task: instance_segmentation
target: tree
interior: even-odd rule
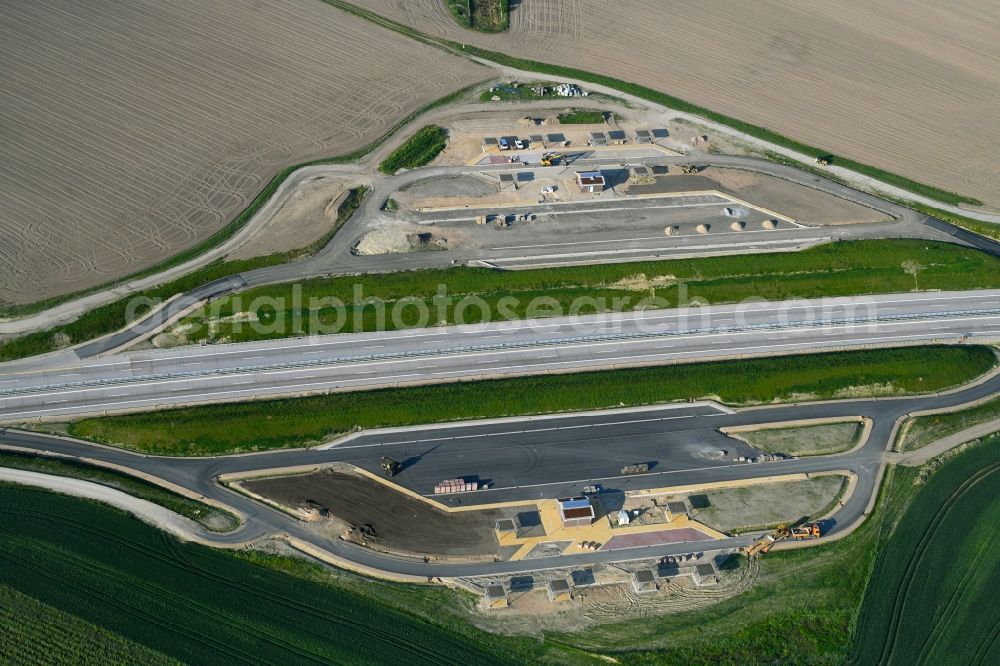
[[[904,272],[914,277],[914,291],[918,290],[918,273],[926,268],[915,260],[908,260],[901,263],[901,266]]]

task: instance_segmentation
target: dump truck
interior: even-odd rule
[[[382,471],[389,477],[395,476],[401,469],[401,466],[399,462],[391,458],[383,456],[380,463]]]
[[[821,536],[821,531],[819,525],[816,523],[808,523],[800,526],[789,528],[788,533],[789,537],[796,540],[813,539]]]

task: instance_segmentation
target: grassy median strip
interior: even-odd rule
[[[390,154],[379,166],[380,171],[387,174],[393,174],[404,168],[410,169],[425,165],[434,159],[446,147],[448,134],[444,128],[431,125],[422,128]]]
[[[904,292],[915,288],[951,290],[1000,287],[1000,259],[981,251],[952,244],[920,240],[873,240],[832,243],[796,252],[509,271],[465,267],[307,280],[294,285],[265,286],[222,299],[174,326],[186,342],[213,341],[240,342],[319,333],[351,332],[550,316],[669,307],[693,303],[734,303],[749,299],[778,300]]]
[[[0,451],[0,466],[89,481],[116,489],[138,498],[152,502],[197,522],[212,531],[228,532],[239,526],[239,520],[232,513],[183,496],[138,478],[97,466],[74,460],[44,457],[25,453]]]
[[[905,394],[932,391],[966,382],[992,369],[996,358],[991,348],[932,346],[802,355],[528,377],[332,394],[301,398],[204,406],[84,420],[70,425],[72,435],[148,453],[171,455],[208,455],[306,445],[358,428],[401,426],[468,419],[513,416],[651,404],[713,396],[729,404],[765,403],[778,401]]]

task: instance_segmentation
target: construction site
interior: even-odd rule
[[[690,607],[733,596],[752,584],[755,566],[735,557],[742,552],[752,559],[764,555],[778,543],[810,540],[821,536],[824,517],[836,508],[850,485],[845,477],[834,475],[788,475],[745,482],[714,483],[683,487],[624,490],[594,483],[575,496],[495,501],[490,492],[494,482],[474,475],[439,480],[430,487],[410,470],[417,462],[383,457],[362,467],[337,462],[308,469],[264,471],[222,479],[231,488],[296,518],[321,537],[349,542],[384,554],[431,563],[518,562],[517,573],[501,576],[457,578],[453,583],[482,596],[481,611],[532,614],[566,610],[597,620],[609,612],[648,612],[656,608]],[[705,549],[708,544],[735,534],[757,535],[747,548]],[[676,545],[678,555],[648,559],[636,556],[637,548]],[[594,552],[613,554],[605,563],[574,568],[574,555]],[[635,463],[620,468],[621,479],[647,474],[656,463]],[[718,464],[757,460],[744,454],[728,459],[729,451],[719,451]]]
[[[433,264],[480,262],[502,268],[521,268],[666,257],[702,256],[724,253],[799,250],[834,240],[893,236],[915,231],[886,213],[788,179],[739,168],[705,164],[706,158],[726,152],[745,153],[744,149],[700,131],[688,123],[660,118],[643,110],[617,105],[613,99],[587,102],[587,110],[598,104],[602,111],[553,108],[552,102],[508,104],[457,113],[447,119],[448,145],[422,174],[404,174],[398,188],[384,199],[380,212],[355,239],[351,251],[357,256],[442,252]],[[563,123],[562,117],[604,117],[601,123]]]

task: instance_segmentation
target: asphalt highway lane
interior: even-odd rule
[[[768,302],[516,321],[476,325],[339,335],[130,353],[67,363],[65,357],[55,357],[59,367],[0,373],[0,420],[48,419],[275,396],[303,395],[332,390],[351,390],[566,371],[605,369],[651,364],[912,343],[953,342],[963,339],[987,340],[1000,338],[1000,290],[932,292],[790,302]]]

